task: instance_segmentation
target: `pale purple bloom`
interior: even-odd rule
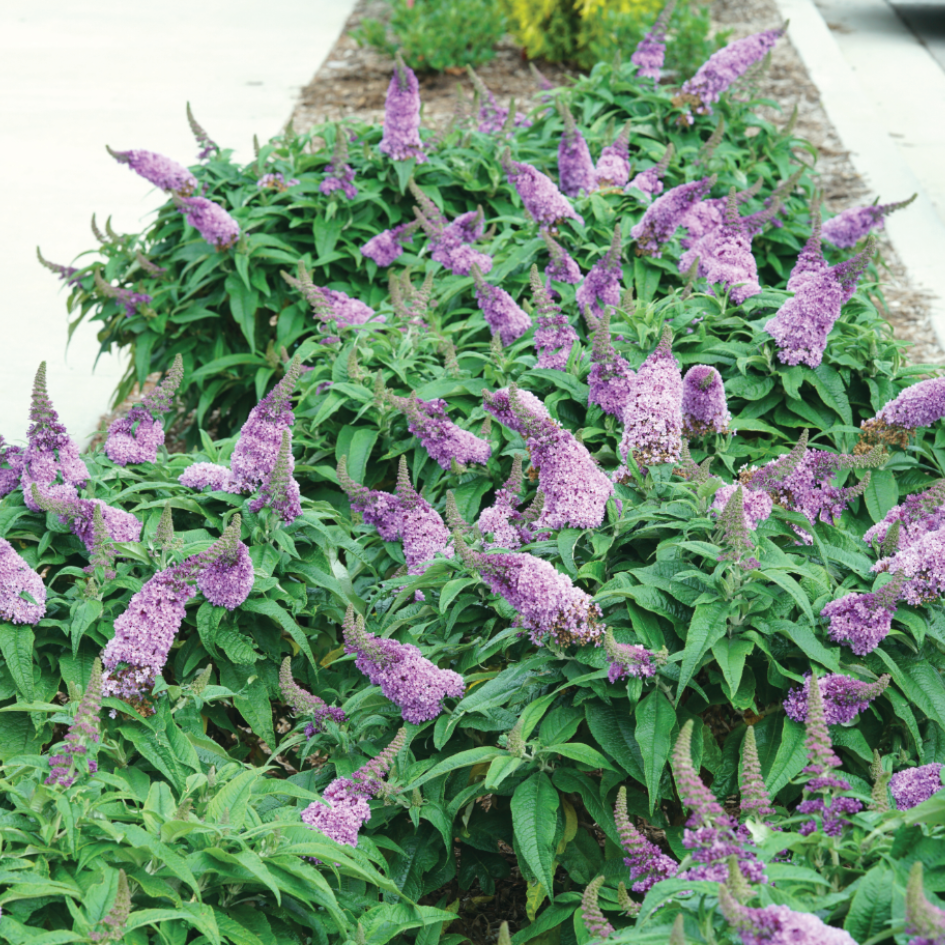
[[[501,488],[497,490],[493,505],[485,509],[480,513],[477,526],[481,535],[492,536],[491,541],[487,539],[484,543],[486,548],[502,548],[514,551],[531,538],[530,522],[525,521],[524,513],[518,511],[523,480],[521,455],[517,454],[514,460],[511,475]]]
[[[609,662],[608,679],[612,684],[624,677],[634,677],[641,678],[654,676],[656,670],[654,662],[653,654],[644,647],[636,644],[625,644],[617,642],[613,634],[609,629],[605,635],[605,646]]]
[[[885,424],[911,431],[917,428],[930,426],[945,416],[945,377],[933,377],[906,388],[895,398],[884,405],[877,415]]]
[[[50,785],[71,786],[80,772],[77,763],[78,758],[85,758],[85,764],[90,774],[97,772],[97,763],[88,757],[89,743],[94,744],[100,742],[101,728],[100,716],[102,705],[102,674],[101,665],[97,659],[93,665],[91,677],[64,739],[63,754],[50,756],[50,773],[43,783]]]
[[[843,674],[828,674],[818,679],[824,706],[825,718],[828,725],[838,724],[845,725],[852,723],[859,713],[868,708],[870,702],[884,691],[890,680],[890,676],[884,675],[877,682],[868,683]],[[783,702],[785,713],[794,721],[805,722],[807,718],[811,675],[808,674],[802,687],[791,689]]]
[[[576,197],[583,193],[587,194],[595,190],[597,181],[594,165],[587,145],[583,135],[576,126],[569,109],[563,100],[559,100],[565,126],[558,146],[558,166],[560,189],[565,196]]]
[[[241,541],[237,541],[232,553],[222,554],[197,574],[197,586],[206,599],[212,604],[233,611],[247,599],[254,583],[254,570],[247,546]]]
[[[943,766],[940,762],[906,769],[892,775],[889,783],[889,787],[898,810],[908,810],[924,802],[942,790],[941,770]]]
[[[631,56],[631,62],[638,67],[637,75],[646,78],[651,78],[658,82],[665,56],[665,35],[653,31],[646,33]]]
[[[396,161],[416,159],[418,163],[426,162],[426,157],[419,133],[420,123],[420,105],[419,84],[414,72],[404,64],[398,53],[392,78],[387,92],[382,140],[378,148]]]
[[[924,492],[907,496],[902,503],[892,508],[883,519],[865,532],[862,539],[869,544],[885,542],[889,530],[895,522],[899,525],[897,545],[896,550],[904,550],[910,547],[922,536],[945,526],[945,480],[941,480]]]
[[[320,697],[309,692],[295,682],[291,668],[291,657],[286,656],[281,666],[279,676],[279,688],[283,698],[296,714],[311,716],[305,730],[308,737],[322,731],[325,720],[330,719],[339,725],[347,720],[345,712],[341,708],[330,707]]]
[[[852,248],[873,229],[880,230],[884,228],[885,218],[888,214],[906,206],[914,200],[914,196],[905,201],[881,205],[862,206],[845,210],[822,224],[822,237],[839,248]]]
[[[433,241],[434,245],[431,255],[432,259],[439,262],[456,275],[467,276],[471,274],[475,268],[486,274],[491,271],[493,264],[492,258],[487,254],[479,252],[467,243],[463,242],[454,236],[447,236],[445,230],[443,236]]]
[[[715,177],[710,177],[677,186],[665,192],[648,207],[640,221],[631,229],[631,235],[638,245],[638,252],[644,255],[661,256],[661,245],[671,239],[677,228],[683,224],[683,219],[692,205],[703,198],[711,189],[715,181]]]
[[[419,399],[415,393],[408,398],[389,395],[389,401],[408,417],[408,428],[420,441],[431,457],[444,469],[449,470],[453,461],[462,466],[472,464],[485,465],[491,455],[491,447],[487,442],[459,427],[448,419],[446,401],[441,399],[426,401]]]
[[[455,274],[468,276],[476,266],[484,273],[491,271],[493,261],[491,257],[474,249],[470,243],[482,236],[483,222],[480,211],[464,213],[450,224],[434,202],[418,187],[411,182],[411,190],[420,205],[415,210],[418,222],[428,236],[432,247],[431,258],[443,265]]]
[[[168,373],[158,386],[129,411],[128,415],[113,422],[109,429],[105,446],[105,452],[116,465],[124,466],[129,463],[156,462],[159,447],[164,444],[165,434],[163,426],[153,415],[166,413],[172,406],[174,394],[183,378],[182,357],[178,355]]]
[[[603,315],[605,306],[619,306],[621,299],[622,266],[621,261],[621,232],[619,222],[615,227],[612,241],[607,253],[592,267],[577,290],[575,298],[579,309],[592,329],[597,328],[597,322]]]
[[[459,215],[453,221],[446,225],[443,231],[444,237],[450,239],[456,238],[465,243],[473,243],[482,238],[485,231],[484,215],[480,206],[476,211],[469,211]]]
[[[117,152],[107,148],[110,154],[120,163],[126,164],[135,172],[162,190],[173,192],[182,197],[186,197],[194,193],[197,188],[197,180],[189,170],[176,162],[160,154],[143,150],[134,150]]]
[[[544,271],[548,280],[560,281],[570,284],[577,284],[583,279],[579,266],[567,252],[546,230],[542,228],[542,236],[549,250],[551,258]]]
[[[803,363],[815,368],[821,363],[830,331],[841,313],[842,306],[852,295],[873,251],[873,244],[869,241],[864,252],[843,263],[829,268],[823,261],[819,231],[815,228],[788,282],[788,287],[795,291],[795,295],[784,303],[776,315],[764,325],[764,330],[774,338],[778,346],[780,360],[787,364]]]
[[[424,657],[417,646],[401,643],[389,638],[380,638],[365,631],[362,617],[353,620],[350,613],[345,619],[344,636],[346,652],[356,654],[355,666],[367,676],[371,684],[380,686],[383,695],[400,708],[403,719],[416,725],[435,718],[442,712],[442,700],[447,697],[461,698],[465,690],[464,678],[454,671],[441,669]]]
[[[623,413],[624,431],[620,445],[620,453],[626,462],[632,452],[639,466],[647,466],[676,461],[680,458],[682,443],[682,377],[671,347],[672,335],[667,327],[658,346],[646,359],[636,375]]]
[[[285,429],[282,435],[282,441],[276,462],[260,489],[258,497],[249,503],[249,512],[258,513],[263,507],[269,507],[281,518],[284,524],[290,524],[302,514],[300,499],[300,487],[294,476],[294,458],[292,452],[292,433],[290,429]]]
[[[589,402],[599,405],[605,412],[622,419],[624,410],[629,400],[635,378],[635,374],[626,359],[619,355],[611,343],[610,324],[610,316],[605,314],[599,328],[595,331],[591,355],[594,362],[588,379],[590,389]]]
[[[477,302],[493,335],[499,335],[502,345],[506,346],[512,343],[528,331],[532,326],[531,319],[505,290],[485,282],[478,266],[474,264],[472,271],[476,284],[476,294]]]
[[[559,306],[554,301],[550,292],[542,283],[538,275],[537,266],[532,268],[531,281],[537,325],[534,335],[534,344],[539,356],[536,367],[546,369],[565,370],[573,346],[578,340],[578,336]]]
[[[539,490],[544,494],[544,506],[535,527],[557,529],[562,527],[595,528],[603,522],[607,501],[613,493],[613,485],[584,446],[556,421],[536,413],[522,397],[523,392],[512,386],[507,395],[514,424],[507,424],[524,437],[534,466],[539,470]],[[486,409],[503,422],[499,412],[492,411],[487,400]]]
[[[694,110],[700,114],[710,114],[712,106],[737,78],[743,76],[750,66],[764,57],[774,46],[784,31],[780,28],[757,33],[732,43],[712,55],[700,68],[694,76],[683,84],[682,93],[694,96],[700,101]]]
[[[703,255],[700,259],[700,266],[714,295],[714,285],[720,285],[729,291],[729,297],[734,304],[740,305],[749,298],[761,292],[756,262],[751,250],[751,237],[742,225],[735,210],[735,218],[729,218],[723,226],[711,233],[703,243]]]
[[[17,624],[35,624],[45,616],[46,589],[39,574],[32,569],[7,540],[0,538],[0,619]],[[27,599],[26,594],[33,598],[33,603]]]
[[[355,171],[348,163],[348,136],[343,128],[337,125],[334,149],[331,161],[325,168],[326,176],[320,184],[319,189],[322,194],[327,195],[337,190],[341,190],[347,199],[352,199],[358,194],[358,188],[354,185]]]
[[[634,188],[651,198],[656,196],[662,193],[664,188],[662,179],[663,175],[663,170],[658,164],[637,173],[634,177],[628,184],[626,188],[629,192],[630,188]]]
[[[766,520],[770,517],[773,507],[773,501],[766,491],[754,491],[743,488],[743,504],[744,526],[748,531],[755,531],[760,523]],[[728,503],[739,486],[735,484],[724,485],[717,490],[713,498],[712,510],[720,513]]]
[[[344,291],[315,287],[327,302],[329,309],[325,311],[326,320],[334,320],[337,324],[339,329],[343,329],[363,325],[373,321],[381,322],[385,321],[384,316],[378,316],[374,309],[365,303],[348,295]],[[316,311],[314,318],[319,319],[319,315]]]
[[[183,485],[192,489],[201,490],[208,487],[213,491],[239,491],[237,485],[232,483],[230,470],[225,466],[207,462],[199,462],[191,465],[178,477],[178,481]]]
[[[241,429],[238,441],[232,453],[230,465],[234,487],[226,491],[253,492],[267,481],[276,464],[283,438],[283,431],[291,428],[294,423],[291,399],[300,372],[298,361],[293,361],[283,378],[273,388],[252,410]]]
[[[679,865],[664,853],[654,844],[647,840],[630,820],[626,807],[626,789],[621,786],[614,812],[615,821],[622,848],[627,855],[624,859],[625,865],[629,868],[633,892],[645,893],[660,881],[676,875]]]
[[[513,185],[522,201],[526,211],[540,226],[554,226],[566,219],[574,219],[583,225],[583,218],[577,214],[566,197],[560,192],[552,180],[529,164],[506,159],[504,163],[509,182]]]
[[[887,599],[888,595],[881,596],[882,591],[875,593],[857,594],[853,593],[828,603],[820,614],[830,620],[828,633],[831,640],[847,644],[856,655],[866,655],[874,650],[890,632],[892,616],[896,613],[895,601]]]
[[[531,641],[538,645],[548,635],[560,646],[600,644],[605,629],[600,609],[589,595],[575,587],[568,576],[558,571],[548,562],[527,553],[509,552],[478,553],[468,548],[457,538],[457,547],[465,564],[480,575],[493,592],[503,597],[518,613],[518,624],[528,631]]]
[[[403,254],[403,243],[412,241],[414,231],[419,225],[417,220],[382,231],[362,246],[360,252],[366,257],[376,262],[378,266],[387,267]]]
[[[6,444],[4,438],[0,434],[0,498],[12,492],[19,484],[24,461],[24,448]]]
[[[689,369],[683,379],[682,409],[683,413],[683,431],[688,436],[694,436],[727,432],[732,418],[727,406],[723,381],[717,369],[706,365],[695,365]]]
[[[719,894],[720,907],[728,922],[737,929],[743,945],[857,945],[855,940],[847,931],[827,925],[813,913],[797,913],[785,905],[770,905],[763,908],[751,908],[741,905],[732,895],[725,886],[721,886]]]
[[[241,231],[238,223],[224,208],[204,197],[186,197],[178,199],[177,203],[180,210],[185,216],[187,223],[197,229],[203,239],[217,250],[225,250],[235,245],[240,237]]]
[[[542,401],[528,391],[518,389],[516,393],[517,405],[513,410],[510,388],[503,388],[492,394],[483,389],[484,409],[502,424],[524,436],[527,420],[550,420],[550,414]]]
[[[126,608],[114,621],[114,635],[103,650],[102,661],[107,671],[105,679],[105,694],[134,699],[138,698],[152,688],[156,678],[162,671],[175,637],[185,617],[185,605],[200,591],[194,580],[221,555],[233,555],[239,540],[240,518],[236,515],[221,538],[202,553],[189,557],[179,564],[158,572],[133,595]]]
[[[478,131],[487,134],[496,135],[503,131],[509,118],[509,109],[499,105],[494,95],[475,72],[470,73],[479,98]],[[516,111],[512,124],[513,128],[523,128],[530,127],[532,123],[523,113]]]
[[[46,389],[46,365],[44,361],[38,369],[34,383],[30,412],[31,424],[28,430],[28,447],[16,460],[20,467],[20,481],[25,503],[32,511],[39,511],[32,494],[32,485],[36,484],[45,491],[74,496],[77,488],[84,485],[89,475],[86,467],[51,402]]]
[[[302,822],[312,829],[318,830],[337,843],[357,847],[359,828],[370,819],[369,799],[377,795],[383,787],[382,779],[389,769],[394,759],[405,743],[405,730],[401,729],[387,748],[377,756],[354,772],[351,778],[338,777],[334,779],[322,793],[322,800],[328,803],[313,802],[301,814]]]
[[[872,567],[874,572],[887,572],[898,577],[901,588],[900,596],[913,606],[920,606],[945,594],[945,530],[940,529],[922,534],[907,547],[900,550],[890,557],[883,558]]]
[[[629,181],[630,167],[628,143],[629,139],[630,123],[628,122],[618,135],[613,144],[604,147],[595,169],[595,180],[597,187],[623,189]]]

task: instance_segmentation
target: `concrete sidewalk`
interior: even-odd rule
[[[0,7],[0,86],[5,90],[0,107],[0,178],[6,181],[0,243],[3,345],[0,372],[0,433],[17,443],[25,437],[32,377],[41,359],[49,362],[49,392],[64,422],[81,446],[94,429],[124,368],[118,357],[103,355],[92,373],[99,346],[92,326],[80,326],[67,352],[66,294],[57,278],[39,265],[34,252],[38,244],[48,259],[68,265],[78,253],[98,246],[88,226],[93,211],[102,226],[110,213],[117,231],[136,231],[163,199],[148,183],[107,156],[105,143],[116,149],[142,148],[163,153],[185,164],[194,162],[197,150],[186,120],[185,105],[189,99],[197,118],[220,145],[235,148],[240,159],[251,159],[253,133],[263,139],[277,132],[289,117],[298,94],[327,56],[354,4],[354,0],[285,0],[269,8],[243,0],[164,0],[159,5],[115,0],[9,0]]]
[[[883,0],[816,0],[775,0],[783,18],[790,20],[790,37],[821,95],[823,107],[850,154],[851,162],[881,202],[893,202],[917,193],[917,200],[909,208],[888,218],[887,231],[914,284],[935,296],[930,307],[931,322],[941,345],[945,346],[945,195],[940,168],[945,165],[945,137],[940,120],[945,113],[945,72],[930,51]]]

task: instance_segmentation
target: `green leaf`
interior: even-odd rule
[[[255,340],[255,314],[258,307],[258,294],[255,290],[248,288],[236,272],[232,272],[227,276],[224,286],[228,296],[231,312],[235,321],[240,328],[253,353],[256,351]]]
[[[555,753],[587,765],[594,769],[601,768],[619,773],[618,769],[602,754],[596,749],[582,743],[563,743],[543,748],[542,752]]]
[[[846,393],[842,377],[835,369],[826,363],[822,363],[805,378],[811,382],[826,405],[835,411],[847,426],[853,425],[853,414]]]
[[[413,789],[434,778],[459,768],[484,763],[492,760],[501,754],[505,754],[502,750],[488,746],[481,746],[460,752],[436,764],[409,784],[406,789]]]
[[[504,753],[493,759],[486,774],[483,785],[489,791],[497,789],[503,781],[521,767],[523,760],[515,756]]]
[[[551,897],[553,886],[554,841],[557,823],[557,814],[560,803],[559,795],[546,774],[540,772],[533,775],[517,787],[511,801],[512,818],[516,848]]]
[[[636,706],[636,724],[635,737],[643,756],[645,777],[649,798],[649,808],[652,815],[659,798],[659,788],[663,770],[671,752],[677,725],[676,713],[666,696],[660,690],[654,690]]]
[[[773,764],[765,779],[769,793],[773,797],[794,778],[798,775],[807,762],[805,743],[805,728],[802,724],[785,717],[779,748]]]
[[[229,824],[236,829],[240,829],[244,824],[248,802],[252,792],[254,782],[259,776],[256,770],[251,770],[242,772],[222,787],[214,796],[210,802],[208,809],[213,822],[220,823],[226,811]]]
[[[892,917],[893,876],[887,865],[880,863],[860,878],[843,927],[858,942],[865,942],[887,929]]]
[[[335,449],[336,462],[346,457],[348,474],[355,482],[363,483],[371,453],[377,440],[380,431],[372,427],[347,425],[339,431]]]
[[[888,469],[873,469],[871,475],[870,481],[864,493],[864,497],[868,511],[874,522],[880,522],[885,516],[899,501],[899,491],[894,472]]]
[[[627,702],[622,700],[615,705],[606,705],[598,700],[590,700],[585,705],[586,718],[592,734],[599,745],[629,774],[641,783],[646,783],[643,756],[634,734],[634,727]]]
[[[463,590],[468,587],[478,583],[478,578],[458,578],[449,581],[444,586],[440,594],[439,609],[441,614],[444,614],[450,605]]]
[[[771,569],[760,570],[761,575],[772,581],[790,594],[812,624],[816,621],[807,595],[795,579],[783,571]]]
[[[574,576],[577,570],[573,555],[574,547],[583,533],[582,529],[566,528],[558,532],[557,537],[557,544],[559,553],[568,572]]]
[[[274,601],[265,599],[249,598],[241,606],[241,611],[262,614],[269,617],[291,636],[301,650],[308,658],[313,667],[317,664],[311,649],[308,638],[301,629],[296,621],[283,606]]]
[[[32,627],[26,625],[18,626],[3,621],[0,625],[0,649],[6,664],[12,675],[18,691],[28,702],[43,701],[38,699],[35,687],[33,670],[34,634]]]
[[[234,697],[234,704],[256,734],[260,736],[273,752],[277,743],[272,718],[272,709],[267,688],[262,679],[257,677],[254,681],[247,686],[245,694]]]
[[[686,645],[682,653],[679,683],[677,687],[676,700],[678,704],[689,682],[700,667],[703,659],[713,644],[725,634],[730,603],[719,601],[696,606],[686,636]]]
[[[722,638],[713,645],[712,652],[723,674],[730,698],[737,692],[740,684],[746,658],[754,650],[754,643],[749,640],[737,638],[733,639]]]

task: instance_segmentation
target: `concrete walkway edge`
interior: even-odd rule
[[[790,22],[789,35],[811,78],[820,91],[822,104],[850,156],[853,166],[883,201],[895,200],[915,192],[919,196],[909,208],[887,218],[886,229],[916,287],[935,294],[931,306],[931,322],[941,345],[945,346],[945,228],[916,176],[903,160],[852,69],[846,60],[813,0],[776,0],[779,11]],[[877,68],[893,70],[901,67],[897,62],[885,61]]]

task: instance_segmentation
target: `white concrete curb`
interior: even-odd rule
[[[883,201],[901,199],[915,192],[919,196],[909,208],[888,218],[886,227],[903,263],[917,286],[934,294],[931,307],[931,320],[940,344],[945,345],[945,227],[916,176],[903,159],[885,129],[867,95],[812,0],[775,0],[781,15],[790,21],[789,35],[811,78],[820,91],[823,106],[850,155],[852,164]],[[886,61],[875,64],[878,69],[897,69],[896,63]]]

